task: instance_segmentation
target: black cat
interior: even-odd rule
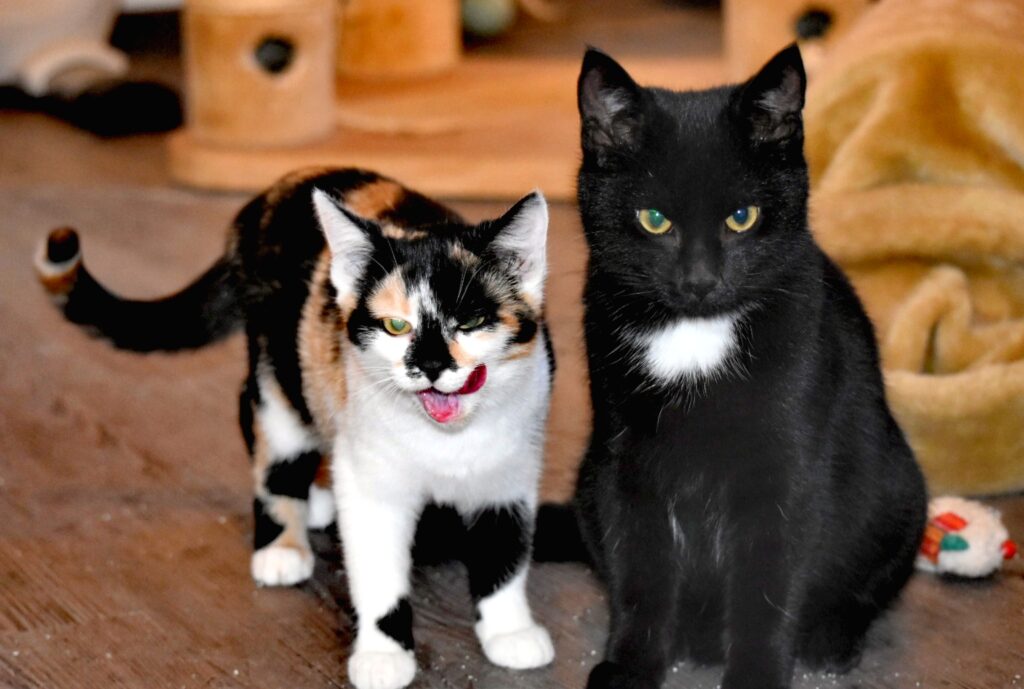
[[[869,623],[896,597],[910,574],[925,519],[926,489],[910,449],[887,407],[872,327],[848,281],[812,240],[807,221],[808,174],[801,148],[805,73],[797,47],[784,49],[746,84],[686,93],[639,87],[616,61],[594,49],[586,53],[578,85],[583,157],[577,192],[590,251],[585,324],[595,426],[578,481],[576,501],[582,535],[610,593],[611,627],[604,660],[591,672],[588,687],[658,687],[675,661],[725,662],[723,689],[788,687],[797,658],[812,667],[844,672],[858,662]]]

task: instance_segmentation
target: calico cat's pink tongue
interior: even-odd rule
[[[432,388],[417,393],[420,400],[425,410],[434,420],[440,423],[447,423],[458,418],[461,408],[461,396],[474,393],[482,387],[486,380],[486,366],[480,365],[470,375],[463,386],[457,391],[453,393],[444,393]]]

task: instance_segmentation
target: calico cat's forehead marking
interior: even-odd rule
[[[418,315],[437,321],[442,320],[445,315],[434,291],[427,280],[421,280],[413,287],[410,293],[417,305],[418,309]]]
[[[367,308],[375,318],[399,317],[407,320],[412,315],[407,286],[399,270],[392,272],[377,285],[367,301]]]
[[[413,229],[402,227],[390,222],[385,222],[380,224],[380,230],[382,235],[386,238],[394,240],[406,241],[410,241],[422,239],[428,236],[427,231]]]

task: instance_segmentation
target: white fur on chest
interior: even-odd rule
[[[659,329],[636,336],[644,367],[654,378],[666,382],[673,382],[687,378],[692,379],[712,376],[727,365],[737,348],[737,328],[738,318],[734,313],[708,318],[681,318]]]
[[[347,462],[374,493],[404,494],[411,498],[468,507],[519,500],[533,501],[542,465],[543,443],[550,385],[546,351],[540,345],[526,358],[504,364],[489,377],[483,391],[487,397],[461,427],[442,426],[429,419],[411,393],[378,394],[358,393],[351,397],[336,439],[336,461]],[[359,373],[349,366],[350,379]]]

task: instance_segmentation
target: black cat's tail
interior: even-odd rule
[[[533,560],[539,562],[579,562],[592,565],[591,558],[582,537],[575,509],[572,504],[545,503],[540,506],[537,516],[533,541]]]
[[[35,266],[40,281],[67,319],[108,340],[119,348],[141,352],[197,348],[230,334],[242,324],[242,310],[230,254],[222,257],[188,286],[169,296],[149,301],[123,299],[110,292],[94,279],[83,264],[78,235],[72,228],[61,228],[52,231],[36,257]]]

